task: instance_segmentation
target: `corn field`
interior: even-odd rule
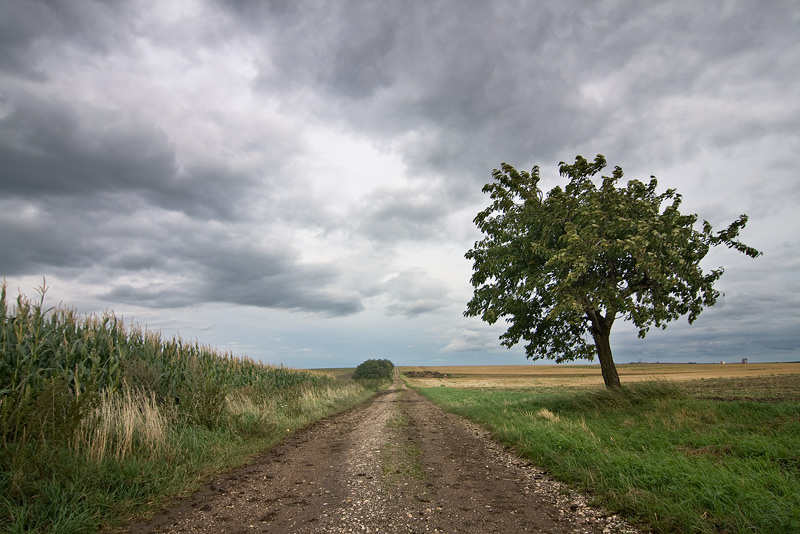
[[[80,316],[73,310],[62,306],[47,309],[43,307],[46,286],[37,288],[41,298],[34,302],[20,293],[15,303],[9,303],[5,282],[0,291],[0,445],[7,446],[14,441],[43,438],[49,434],[77,428],[79,420],[88,414],[107,392],[114,393],[125,387],[151,395],[159,404],[167,406],[188,422],[209,425],[218,423],[224,409],[226,396],[234,391],[244,389],[263,396],[305,387],[323,385],[332,379],[326,376],[267,365],[195,342],[187,342],[175,337],[166,339],[156,332],[149,332],[137,326],[126,327],[111,311],[101,316]]]
[[[32,300],[21,294],[10,301],[5,281],[0,288],[0,533],[72,533],[99,532],[155,505],[158,500],[183,491],[205,477],[232,466],[282,439],[286,433],[365,400],[373,394],[353,381],[343,382],[327,375],[264,364],[207,346],[125,324],[111,312],[83,317],[66,306],[44,307],[46,284],[37,287],[38,299]]]

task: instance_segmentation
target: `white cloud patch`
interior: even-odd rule
[[[386,280],[378,285],[374,290],[386,300],[385,308],[387,313],[391,315],[401,315],[412,317],[436,311],[449,305],[448,285],[443,281],[432,277],[425,271],[420,269],[408,269],[392,275]]]

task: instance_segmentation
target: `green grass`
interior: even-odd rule
[[[40,287],[41,300],[33,302],[21,295],[9,304],[4,283],[0,288],[0,533],[86,533],[120,525],[134,516],[154,511],[167,498],[191,490],[218,471],[240,464],[302,426],[366,400],[374,392],[353,382],[321,374],[267,365],[179,338],[165,339],[156,333],[125,326],[112,314],[82,317],[66,307],[43,308],[45,286]]]
[[[800,533],[800,402],[771,397],[769,402],[698,398],[699,392],[666,382],[632,384],[617,392],[604,389],[470,390],[438,387],[420,390],[428,397],[446,409],[465,416],[490,429],[495,436],[557,477],[593,495],[598,504],[649,526],[656,532]],[[728,381],[724,398],[742,394],[737,381]]]
[[[425,471],[423,463],[423,452],[419,445],[410,440],[396,438],[384,444],[381,449],[381,457],[382,473],[385,480],[395,484],[403,483],[408,478],[419,480],[425,478]],[[402,434],[404,430],[411,426],[412,420],[403,408],[404,404],[400,402],[395,405],[396,409],[386,421],[386,428],[398,431]],[[406,395],[405,390],[398,393],[401,399],[405,399]]]
[[[422,461],[423,455],[423,451],[417,444],[410,442],[385,444],[381,450],[381,454],[382,476],[388,481],[396,484],[401,482],[406,478],[410,478],[420,480],[425,477],[425,471]]]
[[[789,401],[800,402],[800,377],[796,374],[773,374],[766,376],[758,376],[735,378],[707,378],[683,383],[683,387],[689,393],[700,398],[719,400],[747,400],[768,402]]]

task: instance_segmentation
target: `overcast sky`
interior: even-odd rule
[[[545,190],[559,184],[558,162],[601,153],[629,177],[647,180],[652,175],[684,196],[683,208],[721,229],[743,212],[751,216],[741,240],[765,253],[755,260],[729,250],[713,250],[702,265],[726,270],[717,287],[726,294],[690,327],[684,318],[638,341],[633,327],[617,322],[611,338],[616,361],[800,361],[800,165],[800,4],[796,0],[655,2],[418,1],[123,2],[6,0],[0,3],[0,277],[6,277],[12,297],[19,290],[30,296],[46,276],[49,305],[63,303],[87,314],[110,309],[128,321],[269,362],[304,368],[354,366],[368,358],[390,358],[396,365],[527,364],[522,348],[504,349],[497,339],[505,326],[490,327],[462,315],[471,294],[471,265],[463,256],[481,236],[471,219],[490,202],[480,190],[503,161],[525,170],[540,164]]]

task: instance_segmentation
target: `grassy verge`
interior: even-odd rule
[[[728,399],[741,397],[741,386],[736,379],[723,383],[716,380],[714,398],[701,398],[702,387],[692,391],[668,382],[635,383],[615,392],[601,389],[469,390],[440,387],[423,389],[422,393],[445,409],[466,416],[491,430],[498,438],[562,480],[572,483],[595,497],[599,505],[649,525],[657,532],[678,532],[775,533],[800,532],[800,401],[782,399],[776,394],[781,388],[771,388],[770,402]],[[786,379],[794,382],[794,393],[800,386],[797,376]]]
[[[166,339],[135,327],[127,328],[110,313],[101,318],[81,317],[65,307],[47,310],[22,296],[10,307],[4,285],[0,294],[0,494],[0,533],[85,533],[118,526],[137,515],[155,510],[166,498],[192,489],[216,472],[246,462],[249,456],[278,442],[291,431],[366,400],[374,392],[351,381],[339,381],[331,376],[267,365],[178,339]]]

